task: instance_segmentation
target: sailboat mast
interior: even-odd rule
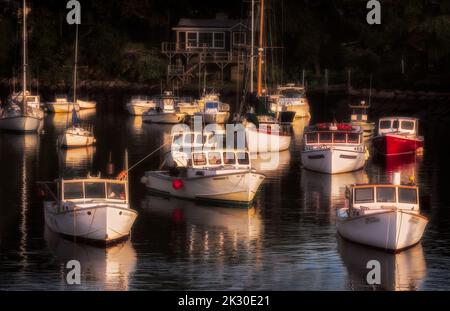
[[[75,47],[74,65],[73,88],[73,102],[74,108],[77,101],[77,76],[78,56],[78,24],[76,24],[76,28]]]
[[[23,80],[22,84],[23,89],[22,104],[22,112],[25,113],[26,111],[26,99],[27,79],[27,59],[26,48],[27,36],[26,27],[27,29],[26,18],[27,13],[26,4],[26,0],[23,0]]]
[[[263,58],[263,54],[264,48],[263,50],[264,29],[264,0],[260,0],[260,34],[259,39],[258,60],[258,77],[257,94],[259,97],[262,96],[262,70]]]
[[[255,0],[252,0],[251,9],[251,44],[250,63],[250,92],[253,93],[254,91],[254,39],[255,25],[254,16]]]

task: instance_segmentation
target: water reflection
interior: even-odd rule
[[[58,154],[59,158],[60,170],[61,174],[65,177],[76,177],[85,176],[90,170],[95,152],[95,147],[91,146],[86,147],[63,149],[59,149]]]
[[[338,237],[338,249],[341,256],[342,260],[348,271],[348,277],[349,287],[353,290],[389,290],[393,291],[414,290],[419,290],[426,275],[426,263],[421,243],[401,253],[395,254],[389,253],[346,241]],[[366,280],[369,270],[365,267],[370,260],[377,260],[381,266],[381,285],[369,285]]]
[[[251,160],[252,168],[256,169],[258,173],[262,173],[269,178],[274,177],[278,177],[284,174],[289,171],[290,167],[291,153],[287,150],[280,152],[268,153],[253,155]]]
[[[128,290],[131,277],[136,269],[137,258],[135,250],[130,240],[106,248],[93,246],[82,243],[77,243],[63,238],[46,227],[44,234],[44,238],[52,254],[57,257],[60,264],[61,274],[61,282],[65,283],[66,272],[65,267],[66,263],[71,260],[76,260],[80,262],[81,268],[81,286],[86,287],[94,286],[95,290]]]

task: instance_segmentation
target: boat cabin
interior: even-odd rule
[[[414,118],[402,117],[386,117],[379,120],[378,134],[380,135],[392,133],[414,135],[418,135],[418,119]]]
[[[198,169],[209,169],[226,168],[228,167],[238,169],[251,169],[250,157],[249,153],[245,151],[227,150],[223,150],[218,150],[195,152],[192,153],[190,163],[193,168]]]
[[[414,211],[419,211],[419,198],[418,187],[410,185],[382,184],[369,185],[365,184],[363,185],[353,185],[346,188],[346,198],[350,203],[350,208],[354,207],[359,208],[374,209],[387,208],[385,209],[394,208],[399,208]]]
[[[305,145],[310,146],[342,144],[353,145],[360,145],[363,141],[361,128],[357,126],[353,126],[346,124],[317,124],[319,125],[307,127],[304,134],[304,141]]]
[[[351,121],[354,122],[367,122],[368,120],[368,110],[371,106],[364,101],[360,101],[362,102],[360,104],[352,105],[352,104],[348,106],[351,110]]]
[[[128,202],[128,195],[127,182],[120,180],[89,178],[87,179],[61,180],[60,184],[58,184],[58,191],[60,196],[60,200],[64,202],[69,201],[81,202],[90,201],[115,201],[121,203]]]
[[[221,149],[225,146],[226,132],[204,132],[206,133],[198,132],[181,132],[183,131],[172,134],[172,151],[190,151],[194,149],[208,149],[221,148]]]
[[[207,113],[229,112],[230,108],[228,104],[225,104],[218,101],[206,101],[204,107],[204,112]]]

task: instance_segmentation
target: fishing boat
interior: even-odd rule
[[[41,120],[43,117],[40,112],[27,105],[27,27],[27,12],[26,1],[24,0],[23,3],[23,31],[22,36],[23,42],[22,46],[23,50],[23,56],[22,67],[23,71],[22,82],[22,94],[26,94],[20,99],[22,99],[20,103],[12,102],[4,108],[0,110],[0,130],[19,132],[37,132],[41,124]]]
[[[174,124],[183,122],[187,114],[179,112],[176,106],[176,99],[172,96],[172,92],[165,92],[165,94],[163,95],[155,108],[152,108],[142,114],[142,119],[144,122],[155,123]]]
[[[136,96],[132,97],[129,103],[127,103],[126,107],[128,111],[131,115],[138,116],[140,116],[145,112],[152,108],[156,108],[156,103],[154,100],[147,97],[139,96]]]
[[[304,86],[301,86],[291,83],[286,85],[278,87],[275,95],[270,96],[273,100],[271,106],[271,110],[275,113],[282,114],[285,112],[295,112],[294,118],[299,118],[310,117],[309,104]]]
[[[81,110],[82,109],[95,109],[96,107],[96,103],[95,101],[83,100],[77,99],[77,103]]]
[[[362,137],[363,132],[360,127],[342,123],[322,123],[316,125],[310,126],[305,129],[304,134],[303,148],[301,153],[302,163],[306,169],[318,172],[332,174],[349,172],[361,169],[365,164],[367,156],[367,151]]]
[[[337,231],[344,238],[354,242],[394,252],[398,252],[417,244],[421,239],[428,221],[426,217],[420,214],[419,195],[419,188],[412,182],[402,185],[400,173],[394,173],[392,184],[368,184],[352,185],[347,188],[346,193],[346,207],[337,210]]]
[[[371,106],[364,101],[361,101],[360,104],[350,104],[349,107],[351,110],[350,124],[354,126],[360,126],[363,130],[363,136],[365,140],[372,138],[374,134],[375,124],[374,122],[370,122],[368,116],[368,110]]]
[[[218,100],[211,100],[209,101],[205,101],[203,111],[194,113],[194,116],[201,116],[204,123],[209,124],[215,123],[216,124],[223,124],[227,122],[230,116],[230,105],[223,103]]]
[[[222,202],[239,205],[247,205],[252,202],[259,187],[265,178],[265,176],[257,173],[251,168],[249,153],[244,151],[226,150],[217,150],[213,151],[207,151],[193,152],[188,167],[167,171],[147,171],[140,181],[151,191],[173,197],[193,200]]]
[[[409,154],[413,154],[422,150],[423,150],[424,138],[418,135],[419,129],[419,120],[415,118],[405,117],[387,117],[379,119],[378,130],[378,135],[373,140],[373,146],[378,153],[388,156],[395,156]]]
[[[78,112],[80,110],[80,106],[78,102],[77,101],[73,102],[69,101],[66,95],[56,95],[55,100],[54,102],[48,102],[47,101],[46,106],[49,112],[54,113],[70,113],[74,110]]]

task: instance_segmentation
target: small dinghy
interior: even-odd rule
[[[247,205],[252,202],[258,189],[265,177],[251,169],[249,152],[241,151],[214,150],[216,151],[210,151],[192,152],[188,167],[184,168],[174,169],[170,171],[147,171],[140,181],[151,191],[170,196],[187,199],[226,202],[234,204],[240,204]]]
[[[393,178],[394,182],[391,184],[370,184],[352,185],[346,188],[346,207],[337,210],[337,230],[340,235],[346,239],[354,242],[382,249],[393,252],[398,252],[417,244],[421,239],[428,221],[427,218],[420,214],[419,199],[419,188],[412,183],[408,184],[400,184],[400,173],[395,173]]]

